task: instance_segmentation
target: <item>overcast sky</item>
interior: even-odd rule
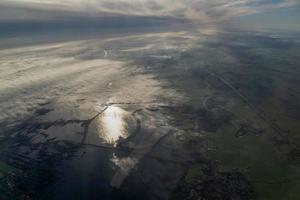
[[[158,17],[185,18],[203,24],[213,24],[231,21],[247,16],[261,16],[261,14],[270,13],[269,18],[279,18],[276,14],[277,11],[289,21],[292,19],[292,25],[300,20],[300,0],[0,0],[0,21],[25,21],[52,20],[59,20],[82,17],[84,18],[109,16],[116,15]],[[287,8],[294,8],[291,13]],[[272,19],[267,22],[272,24]],[[286,13],[281,13],[286,9]]]

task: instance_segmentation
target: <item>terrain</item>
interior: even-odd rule
[[[101,37],[25,45],[0,50],[0,199],[8,200],[17,199],[75,199],[174,199],[229,200],[233,199],[290,200],[300,199],[300,138],[299,134],[300,106],[300,35],[284,34],[273,34],[266,32],[250,32],[200,29],[195,31],[182,30],[140,33]]]

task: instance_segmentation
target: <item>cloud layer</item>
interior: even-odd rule
[[[263,12],[278,8],[293,6],[299,4],[299,0],[215,0],[164,0],[94,0],[14,0],[2,0],[0,3],[0,7],[7,6],[18,8],[19,11],[0,14],[0,19],[20,19],[28,17],[22,12],[20,10],[29,9],[37,11],[63,12],[73,13],[75,15],[82,15],[94,17],[97,16],[114,14],[115,15],[151,16],[162,17],[169,17],[195,19],[201,22],[210,22],[227,20],[236,17]],[[33,19],[39,16],[32,14],[28,15]]]

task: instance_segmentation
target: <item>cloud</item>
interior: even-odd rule
[[[8,0],[1,0],[0,6],[7,6],[18,7],[18,9],[32,9],[46,11],[64,11],[73,13],[74,15],[97,16],[105,15],[109,14],[120,15],[147,16],[165,17],[184,18],[192,19],[201,22],[213,22],[226,20],[237,17],[247,15],[263,12],[268,10],[291,6],[299,4],[299,0],[216,0],[139,0],[70,0]],[[0,14],[0,19],[17,18],[19,13],[10,13]],[[30,16],[33,19],[38,16]]]

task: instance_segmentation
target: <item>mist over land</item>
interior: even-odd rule
[[[297,0],[271,1],[267,0],[217,1],[188,0],[184,1],[128,0],[55,1],[15,0],[11,1],[1,0],[0,5],[0,199],[9,200],[15,199],[54,200],[70,199],[79,200],[109,199],[234,200],[238,199],[245,200],[296,200],[300,198],[300,148],[299,144],[300,96],[300,8]]]

